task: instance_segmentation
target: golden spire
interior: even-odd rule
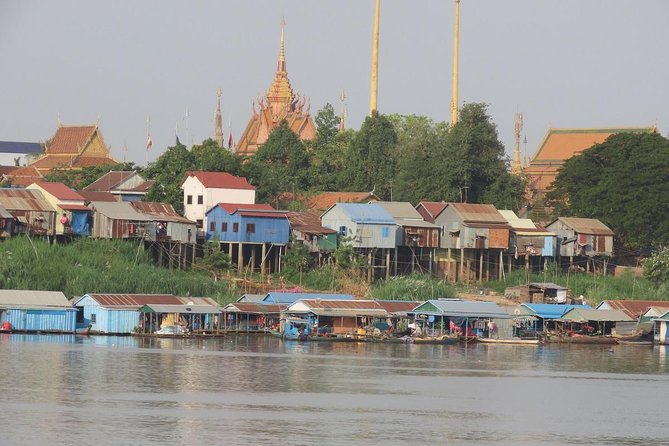
[[[511,168],[511,173],[515,175],[520,175],[522,171],[523,166],[522,166],[520,150],[520,139],[523,126],[523,117],[522,113],[516,113],[515,117],[514,128],[515,137],[514,156]]]
[[[372,60],[371,69],[371,80],[370,103],[370,117],[377,109],[378,81],[378,57],[379,35],[380,0],[376,0],[374,21],[373,38]]]
[[[282,16],[281,23],[281,32],[279,57],[275,77],[266,95],[267,100],[271,109],[273,116],[280,116],[284,111],[288,111],[292,105],[294,96],[288,77],[286,67],[284,43],[284,30],[286,22]]]
[[[346,114],[345,103],[346,95],[345,90],[342,90],[340,97],[341,103],[342,103],[341,110],[339,129],[340,132],[344,132],[345,128],[345,122]]]
[[[221,99],[222,91],[220,87],[216,90],[217,98],[217,108],[215,114],[215,140],[219,147],[223,147],[223,138],[222,119],[220,97]]]
[[[451,125],[456,125],[458,118],[458,109],[459,105],[458,94],[458,72],[459,50],[459,8],[460,0],[455,0],[456,6],[455,15],[454,38],[454,42],[453,81],[451,109]]]

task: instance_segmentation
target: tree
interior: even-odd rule
[[[284,120],[270,134],[267,140],[250,159],[243,169],[248,176],[252,184],[256,185],[257,201],[273,201],[282,191],[293,190],[302,191],[309,188],[309,176],[310,160],[305,146],[296,134],[290,130],[288,123]]]
[[[186,171],[192,169],[195,163],[193,154],[182,144],[178,144],[169,148],[154,162],[149,165],[145,170],[147,177],[156,181],[145,196],[145,200],[150,201],[165,202],[171,204],[177,212],[183,212],[183,193],[181,189],[181,185]]]
[[[202,258],[198,260],[197,265],[201,268],[212,273],[214,280],[218,280],[224,270],[226,270],[230,265],[230,259],[227,253],[226,253],[221,250],[219,239],[215,239],[204,245],[204,253]]]
[[[192,170],[219,172],[227,172],[238,176],[241,168],[241,160],[226,149],[221,147],[212,139],[206,139],[202,144],[193,146],[191,150],[193,161]]]
[[[310,185],[313,190],[326,191],[335,191],[347,188],[346,179],[343,173],[347,164],[347,151],[354,132],[350,130],[340,133],[338,128],[340,120],[334,113],[334,109],[330,104],[326,104],[324,108],[317,113],[315,120],[317,127],[316,138],[307,144],[312,156],[311,178]]]
[[[397,172],[396,165],[396,155],[397,135],[391,121],[383,115],[374,112],[371,116],[367,117],[352,141],[349,154],[349,178],[352,188],[359,191],[374,191],[379,197],[389,200],[393,182]]]
[[[587,217],[599,219],[611,228],[622,245],[633,248],[665,245],[669,243],[669,150],[669,140],[656,133],[619,133],[567,160],[561,168],[546,197],[546,204],[553,207],[555,215]]]

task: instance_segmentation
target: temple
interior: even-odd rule
[[[118,161],[111,157],[109,150],[104,141],[97,124],[86,126],[59,126],[54,136],[45,145],[45,153],[28,165],[34,168],[42,175],[47,175],[52,169],[78,170],[87,167],[118,164]]]
[[[288,123],[289,128],[302,140],[310,140],[316,137],[316,129],[310,114],[310,106],[306,99],[294,93],[289,81],[286,66],[284,44],[284,23],[282,23],[279,58],[275,77],[265,96],[253,102],[253,115],[240,138],[235,148],[235,153],[244,156],[250,156],[256,153],[259,148],[268,138],[270,133],[284,120]]]

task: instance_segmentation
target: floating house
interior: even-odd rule
[[[301,243],[310,253],[317,254],[318,265],[322,265],[323,254],[333,252],[337,247],[337,231],[323,226],[322,227],[319,216],[306,212],[288,212],[288,217],[290,224],[292,239],[293,242]]]
[[[659,345],[669,345],[669,311],[668,311],[653,321],[654,342]]]
[[[191,323],[195,320],[199,320],[198,327],[190,326],[191,330],[216,325],[209,319],[221,310],[216,302],[208,298],[180,297],[162,294],[107,294],[89,293],[76,300],[73,304],[79,312],[79,322],[85,326],[90,326],[92,333],[119,334],[148,333],[159,329],[161,325],[176,325],[184,322]],[[196,319],[188,316],[193,314],[204,315]],[[174,318],[174,314],[179,314],[180,318]]]
[[[260,302],[236,302],[226,305],[222,310],[222,320],[220,328],[226,331],[247,332],[263,332],[279,326],[281,312],[287,308],[288,304],[276,304]]]
[[[504,217],[510,227],[510,234],[507,261],[508,272],[511,272],[512,264],[524,264],[526,269],[533,270],[537,270],[545,266],[546,262],[551,261],[555,258],[557,253],[556,234],[536,225],[533,221],[527,218],[519,218],[512,210],[499,210],[498,212]]]
[[[37,190],[20,189],[10,188],[0,188],[0,205],[13,216],[15,223],[13,233],[27,233],[33,235],[53,236],[55,234],[56,216],[56,210],[46,200],[41,192]]]
[[[504,333],[512,333],[511,317],[503,308],[492,302],[464,301],[457,299],[440,299],[438,300],[429,300],[419,305],[411,311],[417,326],[425,333],[431,336],[442,336],[448,334],[458,334],[466,338],[489,337],[499,336],[501,325],[505,320]]]
[[[76,321],[77,311],[62,292],[25,290],[0,290],[0,329],[8,323],[10,331],[32,332],[74,333],[76,329]]]
[[[307,299],[311,299],[315,300],[319,299],[324,300],[354,300],[355,296],[348,294],[326,293],[293,292],[274,291],[267,293],[263,299],[263,302],[268,303],[287,304],[291,304],[299,300]]]
[[[151,180],[147,180],[138,173],[134,171],[109,171],[97,180],[84,188],[84,191],[91,192],[107,192],[113,195],[117,201],[127,201],[134,202],[142,200],[155,181]]]
[[[514,309],[514,317],[531,316],[535,318],[537,322],[531,327],[535,332],[540,333],[556,328],[556,321],[560,319],[565,313],[575,308],[592,310],[592,306],[584,305],[558,304],[534,303],[524,303]]]
[[[533,282],[526,285],[522,285],[511,287],[505,289],[505,297],[519,302],[539,304],[565,304],[572,300],[569,289],[553,283],[546,282],[544,283]]]
[[[239,272],[249,267],[253,270],[258,270],[264,274],[266,270],[273,271],[280,271],[281,256],[290,240],[290,227],[287,212],[273,209],[269,204],[220,203],[210,209],[206,214],[208,227],[206,236],[209,241],[218,241],[223,249],[227,251],[230,258],[236,261]]]
[[[170,204],[165,203],[137,201],[130,204],[138,212],[153,219],[153,225],[148,228],[148,240],[152,241],[167,242],[166,241],[190,244],[195,243],[196,223],[178,214]]]
[[[83,236],[90,236],[92,219],[92,210],[85,205],[85,198],[75,191],[63,183],[57,182],[48,182],[42,181],[31,184],[26,188],[29,190],[35,190],[39,191],[48,203],[57,211],[55,225],[55,235],[60,236],[65,234]]]
[[[636,322],[621,310],[598,310],[586,309],[575,307],[564,313],[557,321],[565,323],[565,327],[570,331],[587,332],[600,335],[625,334],[629,333],[629,326],[625,325]],[[622,323],[620,330],[617,327]]]
[[[102,202],[96,201],[89,204],[94,213],[94,223],[92,233],[93,237],[108,239],[149,238],[154,228],[154,217],[138,212],[129,202]]]

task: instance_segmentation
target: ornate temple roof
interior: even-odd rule
[[[316,129],[310,114],[310,105],[307,99],[298,94],[294,93],[288,77],[286,66],[284,40],[284,29],[282,25],[279,56],[275,76],[264,97],[256,99],[253,104],[253,115],[235,148],[237,154],[249,156],[254,154],[267,139],[272,130],[278,126],[283,120],[287,121],[289,128],[303,140],[313,139],[316,134]]]

